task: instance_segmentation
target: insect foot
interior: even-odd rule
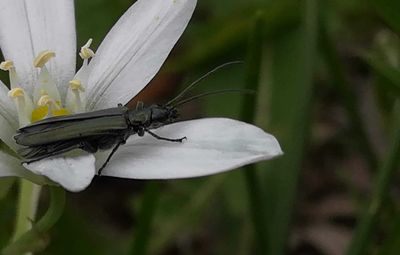
[[[173,142],[180,142],[180,143],[184,140],[188,138],[186,136],[181,138],[172,138],[162,137],[147,129],[145,131],[155,138],[159,140],[163,140]]]
[[[164,140],[172,142],[177,142],[181,143],[184,141],[182,140],[187,140],[187,137],[186,136],[181,138],[175,139],[173,139],[160,137],[156,138],[159,139]]]
[[[187,140],[187,137],[185,136],[179,139],[176,139],[181,143],[184,141],[182,140]]]

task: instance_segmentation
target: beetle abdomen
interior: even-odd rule
[[[126,130],[128,127],[124,115],[106,116],[99,118],[82,119],[49,123],[30,127],[31,126],[24,127],[14,138],[17,144],[28,146],[36,146],[73,139],[85,138],[85,137],[101,135],[112,135],[121,130]]]

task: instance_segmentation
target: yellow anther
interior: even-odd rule
[[[12,98],[23,97],[25,93],[23,89],[18,87],[18,88],[11,89],[8,93],[8,96]]]
[[[43,51],[40,53],[38,55],[35,59],[34,62],[34,66],[38,68],[42,68],[51,58],[55,57],[55,52],[47,50],[45,51]]]
[[[14,66],[13,61],[9,60],[6,60],[0,63],[0,69],[5,71],[9,71],[10,69],[14,68]]]
[[[74,79],[75,80],[71,80],[69,83],[69,87],[70,85],[71,90],[76,90],[74,91],[80,90],[78,91],[84,92],[85,90],[80,80]]]
[[[95,55],[94,51],[89,48],[92,42],[92,39],[89,39],[87,43],[83,46],[82,46],[79,54],[82,59],[88,59],[94,56]]]

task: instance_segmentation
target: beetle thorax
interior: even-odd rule
[[[128,116],[130,121],[131,125],[136,126],[142,126],[150,129],[157,128],[162,126],[173,122],[177,119],[178,115],[177,110],[173,107],[161,105],[153,105],[140,109],[135,109],[137,110],[130,111]]]

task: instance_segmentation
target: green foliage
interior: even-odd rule
[[[400,2],[395,0],[370,0],[371,5],[372,5],[385,22],[387,22],[390,27],[398,33],[400,33],[400,15],[399,17],[398,12],[400,9]]]
[[[285,156],[273,161],[267,165],[265,172],[265,184],[267,191],[268,210],[267,214],[269,235],[269,254],[284,254],[285,244],[288,239],[289,228],[297,187],[298,179],[303,161],[304,149],[309,132],[310,114],[313,84],[313,78],[316,55],[317,9],[317,1],[305,1],[301,9],[303,13],[302,23],[277,39],[273,42],[272,65],[270,73],[271,79],[269,90],[269,98],[270,110],[268,118],[271,124],[269,130],[276,135],[282,146]]]
[[[224,116],[257,123],[278,138],[285,154],[278,159],[258,165],[244,175],[242,170],[194,180],[157,181],[157,185],[102,177],[95,180],[93,186],[85,192],[67,195],[67,207],[60,220],[44,239],[49,245],[42,254],[230,254],[238,255],[257,254],[302,254],[298,247],[305,243],[321,254],[331,254],[324,245],[304,234],[323,224],[340,227],[340,237],[357,228],[349,254],[400,254],[400,207],[398,193],[399,176],[398,172],[399,127],[392,128],[399,116],[393,111],[400,94],[400,0],[345,1],[289,0],[223,0],[219,1],[205,0],[199,2],[194,17],[163,70],[165,74],[186,82],[167,86],[183,86],[218,65],[233,60],[246,60],[245,64],[232,66],[216,73],[206,79],[196,88],[197,92],[226,88],[243,88],[253,84],[258,90],[257,99],[240,95],[219,95],[185,106],[183,118]],[[79,0],[76,4],[78,41],[81,46],[91,37],[95,49],[108,31],[133,1]],[[0,181],[0,247],[4,247],[11,237],[15,195],[11,179]],[[329,223],[316,216],[324,198],[344,195],[350,202],[353,209],[346,216],[352,219],[360,215],[358,228],[352,223],[332,224],[336,216],[329,216]],[[254,29],[254,16],[261,20],[262,25]],[[354,199],[353,191],[364,195]],[[332,239],[333,246],[340,246],[338,240]],[[327,232],[316,232],[322,237]],[[346,247],[339,250],[344,254]],[[322,188],[311,191],[316,186]]]

